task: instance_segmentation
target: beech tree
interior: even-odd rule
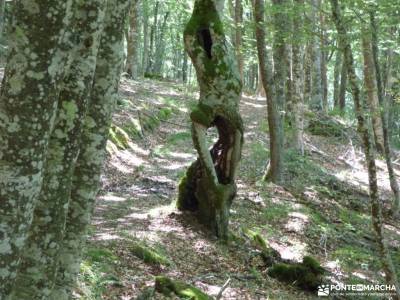
[[[200,89],[200,98],[197,107],[191,112],[190,117],[192,124],[192,137],[194,145],[198,153],[198,158],[188,169],[179,186],[179,193],[177,205],[179,209],[197,212],[200,221],[205,224],[220,238],[226,239],[228,235],[229,210],[236,193],[236,186],[235,181],[243,140],[243,125],[238,109],[242,85],[240,79],[240,75],[233,50],[227,45],[220,15],[225,1],[215,0],[196,0],[191,18],[185,29],[184,38],[186,49],[196,70],[197,78]],[[206,142],[206,132],[209,127],[217,127],[219,138],[210,151]]]
[[[396,286],[397,293],[397,297],[400,297],[400,287],[390,254],[388,248],[384,232],[381,201],[379,197],[374,149],[371,142],[364,110],[361,100],[361,92],[358,83],[358,79],[355,70],[352,48],[347,35],[347,30],[343,22],[342,17],[341,8],[337,0],[330,0],[332,12],[332,16],[335,23],[344,52],[348,77],[351,88],[358,125],[358,131],[363,143],[363,148],[367,165],[369,180],[369,188],[371,207],[372,224],[375,234],[377,244],[387,283]]]
[[[1,124],[0,139],[2,143],[0,150],[0,223],[0,299],[72,299],[72,292],[70,282],[74,282],[79,268],[73,274],[66,271],[79,264],[86,228],[91,216],[91,210],[97,190],[111,116],[116,98],[123,57],[123,29],[129,1],[112,1],[98,0],[79,2],[67,2],[62,5],[55,1],[36,2],[32,1],[16,3],[10,54],[2,87]],[[43,31],[50,24],[51,30]],[[58,286],[54,291],[56,277]]]

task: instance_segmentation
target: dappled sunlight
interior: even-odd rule
[[[305,228],[309,222],[309,217],[306,215],[302,213],[298,212],[290,212],[288,216],[288,220],[286,224],[285,225],[285,229],[289,232],[302,233]]]
[[[97,198],[101,201],[120,202],[123,202],[127,200],[127,198],[118,196],[112,194],[108,194],[106,195],[100,196]]]

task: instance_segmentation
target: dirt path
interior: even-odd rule
[[[303,292],[268,277],[257,251],[250,242],[221,244],[202,230],[190,215],[177,212],[171,204],[176,197],[176,186],[185,169],[196,158],[191,143],[188,114],[196,99],[196,94],[188,91],[183,86],[173,83],[146,81],[141,83],[124,80],[122,84],[122,101],[114,121],[115,127],[130,131],[128,124],[136,124],[134,135],[127,139],[125,146],[109,145],[110,155],[102,178],[103,186],[94,215],[90,241],[81,275],[81,287],[76,293],[86,299],[133,299],[154,285],[154,276],[162,274],[191,283],[215,298],[226,280],[231,280],[221,299],[313,299],[316,294]],[[369,227],[368,198],[365,192],[366,176],[357,147],[354,154],[346,141],[307,135],[309,154],[302,158],[293,154],[289,155],[285,187],[257,183],[264,170],[268,156],[266,134],[267,129],[265,100],[245,96],[240,104],[246,130],[244,151],[238,183],[239,193],[232,208],[231,227],[233,233],[243,239],[243,228],[259,232],[285,258],[299,260],[306,254],[316,256],[331,273],[331,279],[338,281],[381,281],[378,262],[373,254],[375,250]],[[145,262],[133,253],[132,246],[138,243],[149,247],[170,262],[164,265]],[[400,226],[391,221],[387,228],[393,250],[400,245]],[[388,186],[383,164],[380,164],[383,195],[389,201]],[[400,262],[400,252],[394,254],[396,262]],[[163,299],[157,293],[152,299]],[[210,132],[210,142],[216,135]]]

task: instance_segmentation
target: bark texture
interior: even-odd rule
[[[73,176],[71,198],[67,216],[64,240],[60,249],[60,264],[55,287],[49,299],[67,300],[72,299],[72,292],[79,269],[81,260],[82,250],[85,244],[88,226],[90,222],[96,196],[99,186],[101,170],[106,154],[105,148],[108,136],[112,115],[118,95],[118,86],[123,63],[123,30],[129,6],[129,0],[120,0],[116,1],[108,1],[107,5],[103,31],[101,37],[97,60],[93,86],[90,99],[90,106],[86,116],[81,141],[80,150]]]
[[[351,86],[358,126],[358,131],[362,139],[365,156],[368,169],[372,224],[375,234],[378,248],[386,280],[388,284],[395,285],[397,290],[397,300],[400,296],[400,289],[397,277],[385,238],[381,208],[382,205],[379,197],[377,181],[377,172],[376,168],[374,150],[371,143],[361,99],[361,92],[358,84],[358,80],[355,71],[354,59],[346,28],[342,20],[341,9],[337,0],[330,0],[333,18],[341,41],[343,45],[343,49],[347,66],[347,70],[349,81]]]
[[[283,152],[283,145],[282,141],[279,137],[283,129],[282,120],[279,113],[279,109],[277,103],[275,87],[273,81],[272,67],[270,69],[267,57],[265,39],[266,35],[264,27],[264,0],[254,0],[254,14],[256,25],[256,35],[257,47],[259,62],[259,70],[262,83],[266,94],[269,132],[270,136],[270,158],[269,175],[272,181],[280,180],[282,172],[283,158],[282,156]]]
[[[384,147],[383,126],[380,112],[381,108],[379,104],[378,94],[375,71],[374,62],[371,45],[371,37],[370,33],[368,29],[364,28],[362,35],[362,51],[364,60],[364,78],[365,86],[372,123],[372,126],[374,134],[375,145],[378,151],[382,154],[384,153]]]
[[[62,77],[67,58],[63,44],[71,16],[70,1],[63,2],[55,1],[19,1],[15,3],[14,18],[9,44],[10,49],[0,96],[0,299],[7,299],[15,280],[20,259],[20,255],[25,243],[42,184],[45,160],[51,131],[53,127],[56,114],[59,84]],[[45,28],[46,35],[42,34]]]
[[[64,79],[58,102],[58,109],[55,124],[49,142],[42,189],[34,212],[34,216],[27,242],[21,257],[21,262],[15,287],[13,293],[13,299],[48,299],[55,281],[58,262],[58,256],[64,233],[65,221],[69,203],[72,173],[75,165],[79,148],[79,137],[81,133],[88,105],[88,96],[92,85],[96,62],[97,52],[99,45],[99,37],[102,27],[105,0],[91,0],[73,4],[75,30],[72,37],[79,36],[79,42],[72,51],[72,64]]]
[[[226,239],[228,235],[229,212],[231,204],[236,194],[236,186],[235,182],[236,172],[240,158],[243,139],[243,129],[242,120],[239,114],[239,104],[242,87],[234,53],[228,47],[225,37],[220,14],[224,1],[196,0],[191,18],[185,29],[184,35],[185,47],[195,67],[200,91],[199,103],[190,115],[192,123],[192,138],[199,157],[189,168],[179,187],[178,209],[196,211],[200,221],[212,230],[219,238]],[[206,130],[211,127],[216,127],[220,137],[209,151],[206,141]]]
[[[293,17],[292,38],[292,64],[293,90],[292,99],[293,107],[291,113],[291,123],[293,131],[293,135],[292,140],[294,147],[300,154],[304,154],[304,143],[303,139],[304,123],[304,101],[302,85],[303,78],[302,73],[303,68],[302,57],[302,37],[298,38],[298,31],[301,31],[303,24],[303,16],[300,14]],[[304,7],[304,0],[295,0],[294,5],[296,10]]]
[[[139,36],[140,38],[139,29],[139,0],[132,0],[129,16],[129,28],[127,36],[127,60],[125,68],[127,73],[134,79],[137,79],[139,74],[138,61],[138,57],[139,53],[138,48]]]

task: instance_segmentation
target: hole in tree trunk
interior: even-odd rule
[[[219,116],[214,120],[213,124],[216,128],[218,132],[218,139],[210,151],[218,179],[219,183],[224,184],[228,184],[232,182],[232,173],[231,166],[232,152],[234,145],[234,138],[235,130],[227,120]]]
[[[203,28],[199,29],[197,34],[198,38],[198,41],[206,53],[208,58],[211,59],[212,57],[212,53],[211,51],[213,43],[211,35],[209,28]]]

